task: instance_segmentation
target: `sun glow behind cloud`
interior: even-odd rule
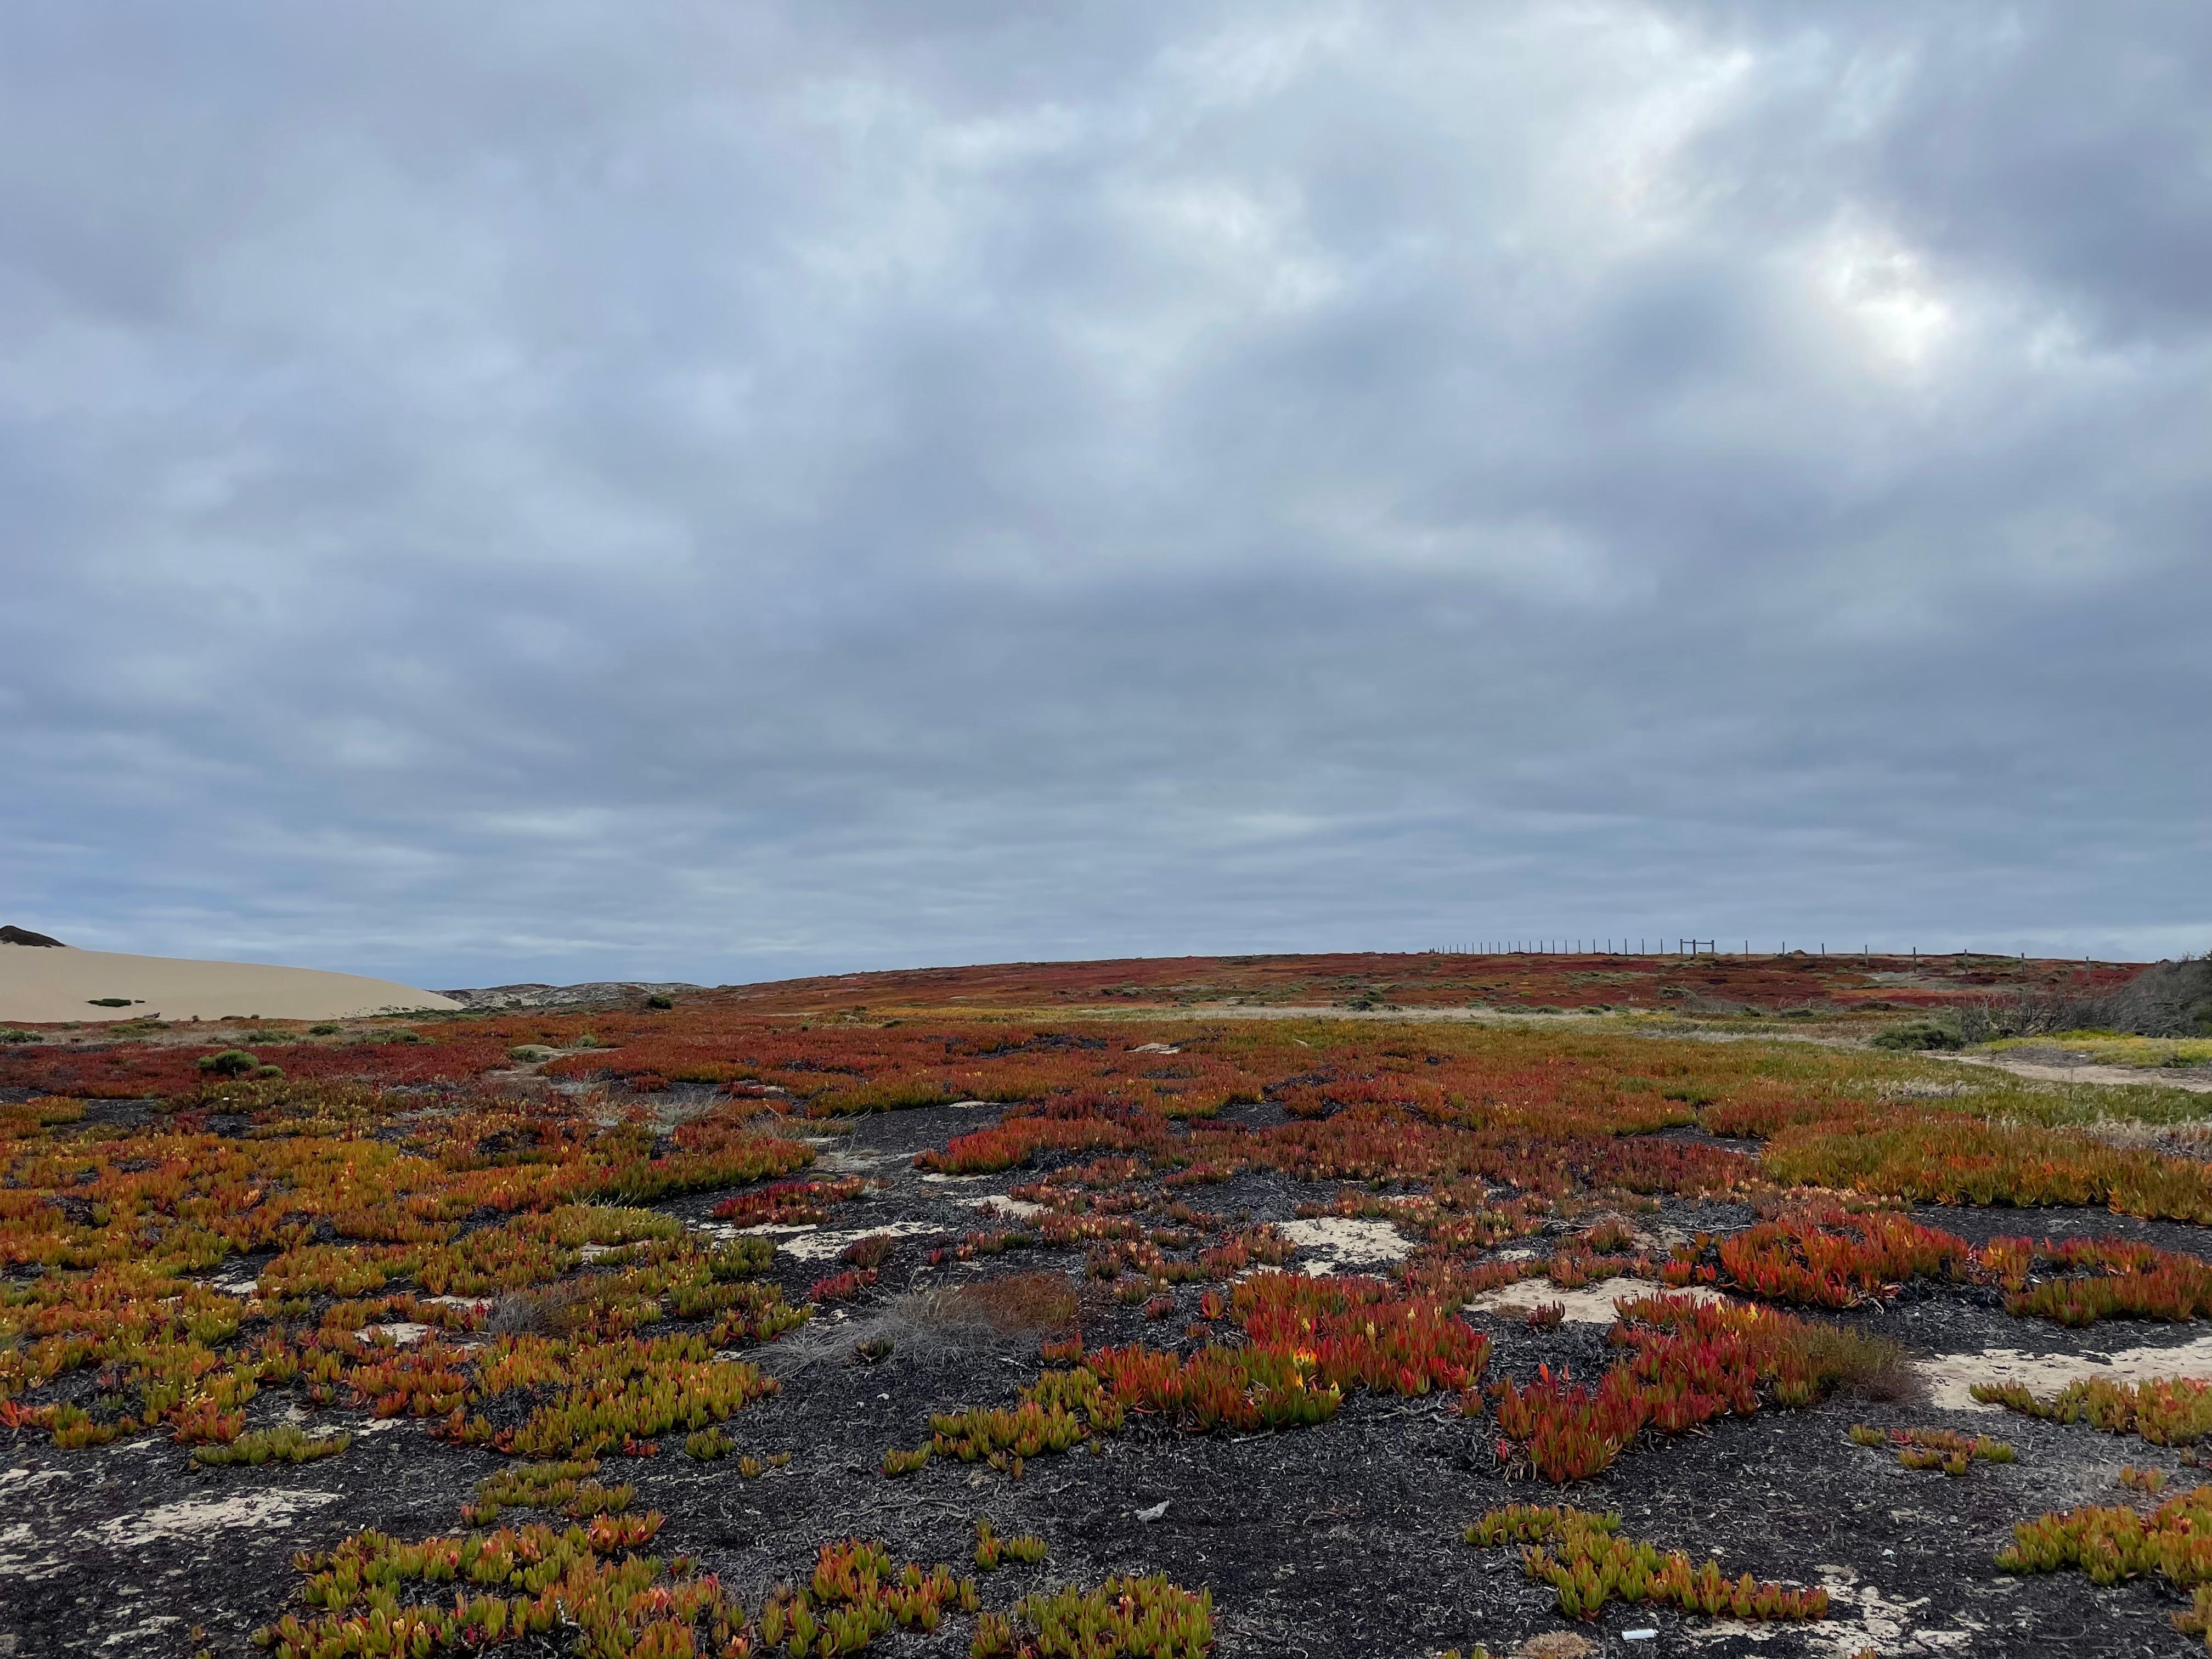
[[[2201,42],[2157,17],[1670,5],[1129,7],[1056,17],[985,4],[950,17],[873,6],[388,8],[352,26],[250,0],[125,30],[94,11],[0,19],[0,479],[11,506],[0,867],[29,926],[124,948],[254,953],[453,981],[624,972],[720,979],[805,967],[1672,927],[1781,935],[1832,925],[1905,942],[2168,941],[2202,909],[2204,543],[2212,285],[2185,282],[2212,189],[2185,165],[2212,100]]]

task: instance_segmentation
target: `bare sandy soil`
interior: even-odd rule
[[[2044,1081],[2169,1088],[2197,1092],[2212,1092],[2212,1077],[2163,1068],[2154,1069],[2094,1064],[2067,1066],[2041,1064],[2003,1055],[1954,1054],[1937,1052],[1929,1057],[2002,1070],[2021,1077]]]
[[[0,945],[0,1020],[27,1023],[134,1019],[159,1016],[167,1019],[214,1018],[232,1015],[280,1019],[326,1019],[391,1011],[452,1010],[461,1006],[443,995],[365,976],[274,965],[167,958],[63,948]],[[130,998],[122,1006],[95,1006],[94,999]]]

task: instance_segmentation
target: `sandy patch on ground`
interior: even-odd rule
[[[0,1579],[35,1580],[54,1577],[67,1570],[68,1564],[62,1556],[46,1551],[28,1523],[0,1523]]]
[[[276,1019],[327,1019],[398,1010],[453,1010],[462,1006],[445,997],[392,981],[320,970],[252,963],[195,961],[61,948],[0,945],[0,1020],[27,1022],[99,1021],[161,1017],[171,1020],[243,1016]],[[91,1006],[92,998],[130,997],[130,1006]]]
[[[1820,1650],[1841,1659],[1871,1651],[1881,1654],[1938,1654],[1965,1649],[1989,1633],[1986,1624],[1960,1613],[1947,1629],[1916,1626],[1914,1615],[1929,1604],[1927,1596],[1907,1601],[1892,1598],[1846,1567],[1825,1565],[1814,1569],[1831,1598],[1828,1617],[1803,1627],[1722,1618],[1686,1623],[1679,1636],[1693,1648],[1734,1641],[1760,1644],[1802,1629]]]
[[[814,1261],[833,1258],[850,1244],[869,1237],[885,1236],[896,1238],[937,1234],[946,1231],[940,1224],[924,1222],[896,1222],[866,1229],[833,1231],[811,1230],[781,1238],[779,1248],[802,1261]]]
[[[1717,1302],[1727,1299],[1708,1287],[1694,1286],[1676,1290],[1654,1282],[1623,1276],[1575,1290],[1561,1290],[1542,1277],[1528,1279],[1480,1295],[1468,1304],[1473,1311],[1520,1316],[1540,1306],[1562,1305],[1566,1322],[1609,1325],[1615,1322],[1615,1300],[1650,1295],[1687,1295],[1700,1302]]]
[[[1998,1347],[1974,1353],[1940,1356],[1917,1363],[1916,1370],[1929,1385],[1930,1404],[1942,1408],[1964,1411],[2002,1412],[2004,1407],[1973,1401],[1970,1390],[1977,1382],[2018,1382],[2046,1397],[2081,1377],[2134,1382],[2154,1377],[2186,1376],[2212,1380],[2212,1335],[2179,1346],[2130,1348],[2094,1358],[2084,1355],[2031,1355]]]
[[[1043,1212],[1045,1206],[1041,1204],[1006,1196],[975,1200],[970,1207],[986,1215],[1017,1220],[1026,1220]]]
[[[902,1152],[871,1152],[849,1149],[840,1146],[825,1151],[817,1156],[812,1172],[817,1174],[866,1174],[889,1166],[900,1165],[908,1162],[908,1155]]]
[[[1412,1245],[1389,1222],[1348,1218],[1321,1218],[1281,1223],[1277,1230],[1296,1248],[1313,1254],[1299,1266],[1310,1276],[1324,1276],[1385,1265],[1404,1259]]]
[[[1956,1063],[1999,1069],[2026,1079],[2064,1083],[2088,1083],[2110,1085],[2171,1088],[2197,1092],[2212,1092],[2212,1079],[2184,1076],[2172,1071],[2092,1064],[2075,1066],[2047,1065],[2014,1060],[2002,1055],[1977,1055],[1934,1053],[1927,1057],[1948,1060]]]
[[[126,1652],[142,1652],[147,1650],[144,1644],[164,1631],[184,1622],[179,1616],[163,1613],[152,1613],[135,1624],[125,1626],[102,1638],[102,1649],[121,1648]],[[125,1591],[126,1597],[135,1593]]]
[[[0,1582],[10,1579],[33,1580],[53,1577],[68,1568],[63,1556],[51,1553],[27,1522],[0,1522]],[[57,1469],[35,1472],[20,1468],[0,1468],[0,1511],[25,1501],[45,1482],[64,1480],[67,1477]]]
[[[275,1528],[288,1524],[295,1515],[339,1501],[340,1493],[314,1490],[275,1491],[243,1492],[222,1498],[179,1501],[102,1522],[95,1530],[110,1543],[128,1547],[165,1541],[189,1541],[222,1529]]]
[[[430,1327],[420,1322],[402,1321],[372,1324],[356,1331],[356,1337],[365,1342],[373,1342],[380,1337],[388,1337],[396,1346],[407,1346],[420,1341],[429,1333]]]

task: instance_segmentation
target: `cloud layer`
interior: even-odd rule
[[[33,3],[0,17],[0,498],[9,502],[0,702],[0,917],[104,948],[283,959],[444,984],[634,975],[713,981],[915,963],[1644,934],[2152,954],[2212,946],[2212,33],[2186,6],[1161,5],[528,3],[317,9],[214,0],[190,9]]]

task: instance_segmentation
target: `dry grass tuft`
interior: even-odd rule
[[[930,1303],[928,1314],[951,1322],[980,1322],[1006,1334],[1060,1333],[1074,1326],[1079,1308],[1078,1294],[1065,1275],[1048,1272],[1034,1272],[1006,1275],[927,1294],[915,1300]]]
[[[965,1352],[1030,1346],[1040,1339],[1074,1331],[1080,1306],[1076,1289],[1065,1275],[1048,1272],[1031,1272],[909,1292],[836,1326],[824,1326],[786,1338],[762,1352],[762,1364],[786,1376],[824,1363],[902,1364],[928,1367]]]
[[[1912,1368],[1907,1351],[1892,1340],[1821,1321],[1805,1319],[1791,1334],[1786,1346],[1801,1357],[1815,1377],[1837,1392],[1878,1401],[1905,1401],[1917,1397],[1923,1386]]]
[[[488,1316],[484,1329],[491,1335],[530,1335],[567,1338],[593,1325],[597,1309],[596,1288],[586,1279],[568,1279],[536,1289],[511,1292],[500,1297]]]

